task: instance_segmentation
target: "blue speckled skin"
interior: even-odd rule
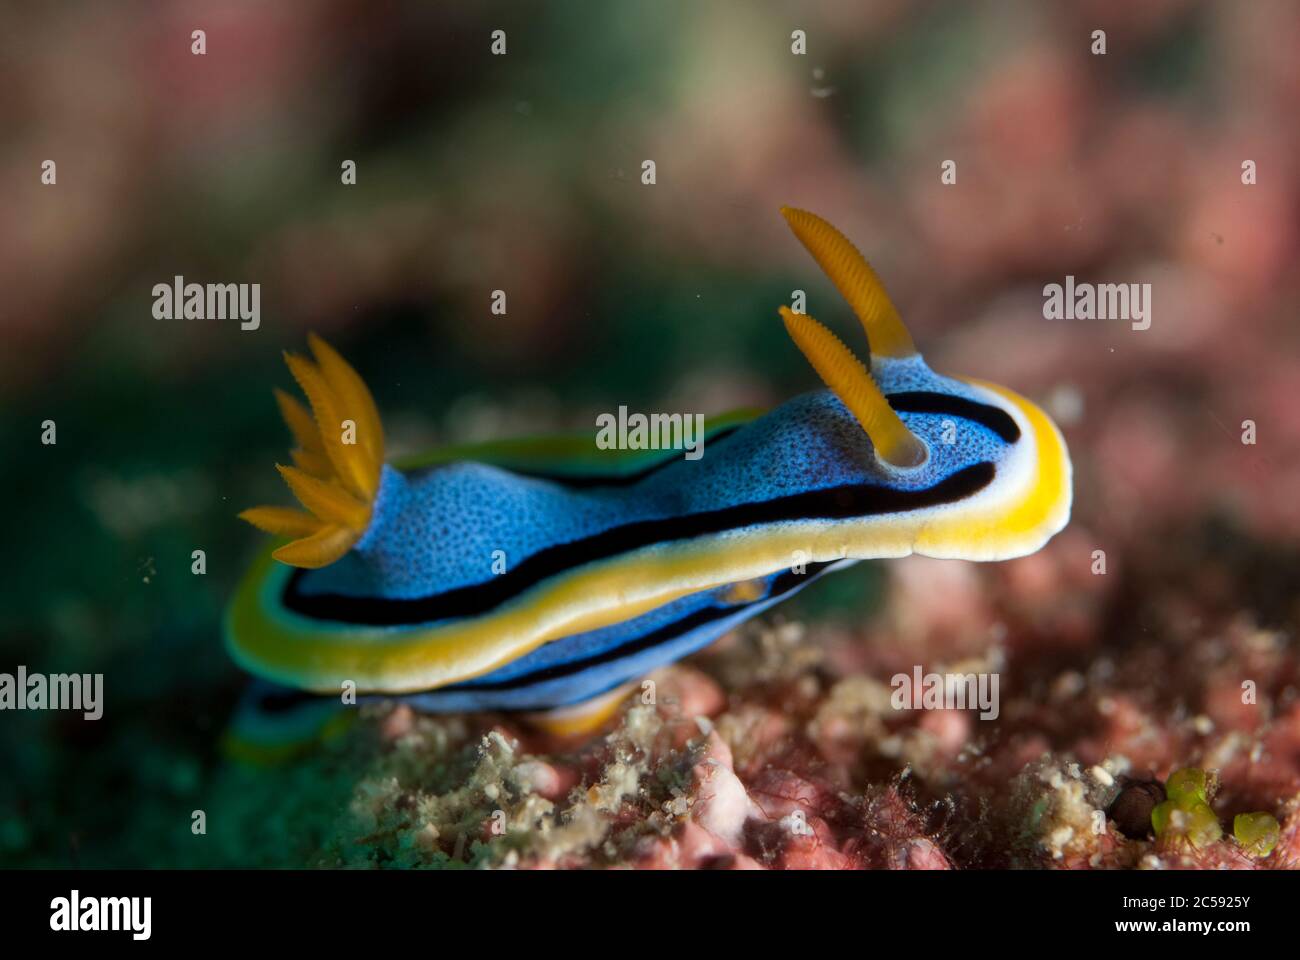
[[[928,488],[975,462],[1001,460],[1009,446],[993,432],[974,422],[965,423],[952,444],[940,442],[945,415],[901,412],[902,420],[931,450],[927,464],[904,475],[880,465],[862,428],[829,389],[799,396],[723,438],[705,445],[703,459],[690,462],[681,457],[634,485],[575,489],[479,463],[461,461],[406,475],[386,465],[370,529],[350,554],[328,567],[304,573],[301,592],[407,599],[490,580],[495,551],[504,551],[507,563],[514,564],[539,550],[639,520],[656,520],[852,483],[879,483],[903,489]],[[931,391],[975,399],[972,387],[932,372],[919,357],[880,363],[875,372],[883,392]]]

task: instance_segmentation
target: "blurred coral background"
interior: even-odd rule
[[[1290,788],[1300,756],[1294,645],[1300,524],[1300,269],[1300,14],[1293,2],[1093,1],[1066,5],[1020,2],[433,4],[356,2],[9,5],[0,16],[0,210],[0,424],[8,515],[0,667],[105,672],[109,711],[97,725],[54,716],[4,716],[0,742],[14,759],[0,791],[0,863],[124,865],[189,861],[145,826],[191,808],[217,762],[213,747],[243,682],[220,645],[219,613],[259,538],[233,518],[244,505],[286,501],[271,465],[288,447],[269,392],[290,383],[279,356],[315,329],[336,344],[372,386],[397,454],[441,442],[588,426],[615,406],[709,412],[780,401],[817,384],[776,318],[796,287],[809,291],[809,311],[862,347],[847,310],[777,216],[782,203],[818,211],[856,241],[883,277],[927,359],[935,369],[1002,382],[1042,403],[1063,427],[1075,462],[1074,522],[1038,556],[981,568],[913,560],[852,573],[849,607],[882,577],[888,594],[858,641],[901,630],[912,640],[906,658],[877,653],[874,672],[980,652],[996,623],[1009,649],[1048,657],[1040,682],[1178,633],[1146,667],[1194,663],[1186,685],[1144,697],[1135,681],[1121,710],[1210,717],[1217,730],[1283,723]],[[262,328],[242,333],[236,321],[154,320],[151,287],[180,273],[190,282],[260,282]],[[1153,323],[1043,319],[1043,286],[1078,280],[1153,284]],[[1279,631],[1266,719],[1240,719],[1233,673],[1205,647],[1234,632]],[[1099,757],[1117,744],[1151,770],[1207,748],[1170,733],[1146,751],[1115,726],[1084,725]],[[1044,731],[1016,749],[1089,749],[1050,720],[1019,717]],[[207,550],[208,576],[190,575],[190,550]],[[132,798],[92,809],[81,791]],[[58,422],[58,446],[39,445],[44,419]],[[489,55],[492,30],[507,31],[508,55]],[[494,288],[508,292],[507,316],[489,311]],[[43,160],[57,160],[57,186],[40,184]],[[794,29],[807,31],[808,55],[790,54]],[[195,28],[207,30],[207,55],[189,53]],[[1089,572],[1094,549],[1108,553],[1106,577]],[[1089,53],[1094,29],[1107,31],[1107,55]],[[343,161],[357,162],[357,185],[339,183]],[[957,162],[957,185],[940,183],[942,161]],[[1258,423],[1258,444],[1241,444],[1243,420]],[[1257,163],[1258,184],[1242,185],[1242,161]],[[657,184],[641,184],[643,160],[656,161]]]

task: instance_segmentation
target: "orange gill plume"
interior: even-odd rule
[[[286,352],[286,363],[310,404],[310,413],[297,399],[279,389],[274,392],[283,417],[298,447],[290,452],[295,466],[275,465],[292,492],[306,510],[269,506],[253,507],[238,516],[265,532],[296,539],[272,552],[275,559],[302,568],[324,567],[342,557],[365,534],[379,487],[384,449],[382,426],[374,401],[361,378],[326,341],[312,334],[307,338],[314,360]]]

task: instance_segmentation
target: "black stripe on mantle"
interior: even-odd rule
[[[924,391],[891,393],[886,398],[895,411],[904,412],[949,415],[977,422],[996,434],[1005,442],[1014,444],[1020,437],[1021,431],[1014,419],[1003,409],[955,395]]]
[[[651,545],[682,541],[752,526],[792,521],[845,520],[912,511],[959,501],[988,486],[996,474],[992,462],[982,462],[963,468],[931,487],[908,491],[872,484],[853,484],[792,494],[763,501],[673,517],[632,522],[584,538],[547,547],[518,562],[508,572],[479,583],[462,586],[423,597],[396,599],[328,593],[303,594],[300,582],[307,571],[297,569],[286,583],[282,600],[286,609],[305,617],[341,623],[375,626],[414,625],[484,615],[555,575],[595,562],[607,560]]]

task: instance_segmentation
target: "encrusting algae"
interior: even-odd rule
[[[840,675],[837,661],[862,641],[841,631],[785,625],[744,629],[707,654],[655,674],[653,703],[639,690],[628,697],[602,731],[584,740],[549,737],[504,716],[426,716],[398,703],[365,706],[352,728],[297,763],[247,774],[227,769],[226,800],[249,805],[248,819],[231,818],[225,841],[244,844],[238,862],[354,867],[497,868],[583,867],[933,869],[991,864],[1079,869],[1194,866],[1283,867],[1300,828],[1300,803],[1291,805],[1282,825],[1268,813],[1238,816],[1234,837],[1184,837],[1172,826],[1129,840],[1108,811],[1127,786],[1142,780],[1119,753],[1091,765],[1048,753],[1004,780],[1024,732],[981,741],[977,726],[965,747],[953,754],[932,714],[892,711],[886,685],[857,674]],[[1171,776],[1170,801],[1196,805],[1213,799],[1214,778],[1197,770]],[[259,802],[265,822],[255,822],[251,807]],[[723,696],[721,678],[735,685]]]

